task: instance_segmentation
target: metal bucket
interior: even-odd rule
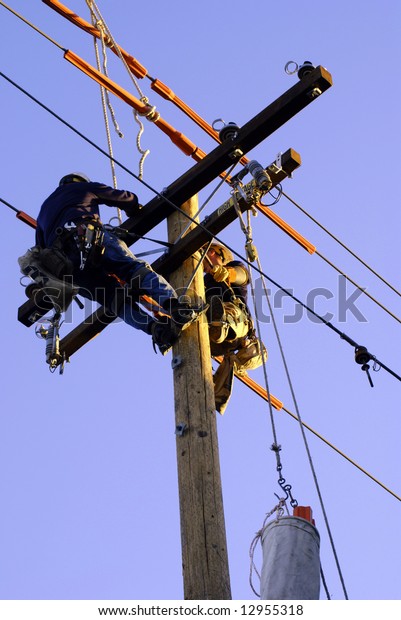
[[[272,521],[265,527],[262,537],[263,563],[261,577],[261,600],[319,600],[320,586],[320,560],[319,556],[320,544],[320,537],[316,528],[307,520],[297,517],[281,517],[278,521]]]

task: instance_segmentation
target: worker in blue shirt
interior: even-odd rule
[[[71,262],[73,281],[78,287],[82,296],[100,303],[131,326],[152,336],[153,342],[163,355],[167,352],[185,327],[198,317],[205,308],[193,307],[178,300],[176,292],[162,276],[153,271],[150,265],[133,254],[118,233],[110,226],[105,229],[100,219],[99,204],[120,208],[130,217],[140,210],[137,196],[132,192],[115,189],[104,184],[90,181],[83,173],[71,173],[61,179],[57,188],[42,204],[37,220],[36,244],[43,248],[57,247],[63,251]],[[138,307],[139,297],[144,295],[154,300],[160,321]]]

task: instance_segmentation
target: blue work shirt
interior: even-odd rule
[[[105,205],[122,209],[129,215],[133,214],[138,207],[138,199],[136,195],[128,191],[115,189],[104,184],[96,182],[75,182],[59,186],[42,204],[37,220],[36,243],[42,247],[51,247],[57,235],[56,230],[63,227],[67,222],[76,222],[87,218],[100,221],[99,204]]]

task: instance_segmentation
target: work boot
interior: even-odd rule
[[[210,340],[215,343],[222,343],[226,339],[229,329],[229,325],[226,320],[226,316],[223,303],[220,297],[216,296],[213,296],[210,301],[210,306],[208,314],[209,332]]]
[[[177,340],[177,336],[173,332],[172,327],[170,321],[166,323],[162,323],[154,321],[151,327],[151,331],[153,347],[157,354],[156,346],[164,357],[171,349],[173,345]]]

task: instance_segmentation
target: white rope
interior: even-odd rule
[[[284,507],[286,508],[288,514],[288,509],[286,505],[286,501],[284,498],[280,498],[278,504],[268,513],[267,513],[263,522],[262,527],[259,531],[257,531],[251,543],[249,551],[250,562],[250,566],[249,583],[252,590],[256,596],[260,598],[260,594],[255,589],[253,583],[253,573],[257,573],[256,574],[260,581],[261,577],[259,572],[255,564],[254,557],[257,546],[259,542],[262,544],[262,538],[268,524],[267,521],[272,514],[276,513],[276,522],[278,522],[280,518],[282,518],[284,514]]]
[[[142,91],[136,79],[128,65],[102,15],[95,1],[96,0],[86,0],[87,5],[96,17],[96,26],[103,25],[99,30],[106,33],[108,38],[108,45],[113,47],[124,66],[139,95],[141,102],[150,108],[143,114],[150,122],[155,122],[160,118],[160,114],[157,112],[155,107],[149,106],[149,101]],[[141,137],[145,128],[139,118],[139,113],[134,110],[134,117],[139,126],[139,130],[137,135],[136,142],[137,149],[141,156],[139,164],[139,179],[142,180],[143,176],[143,167],[145,159],[150,153],[149,149],[144,150],[141,146]]]
[[[105,124],[106,133],[113,186],[116,190],[117,186],[117,181],[112,143],[107,109],[109,110],[116,133],[123,139],[123,134],[118,125],[113,108],[110,101],[108,91],[100,84],[100,89],[103,115]],[[86,0],[86,1],[91,13],[92,24],[98,28],[101,36],[103,63],[103,73],[108,77],[106,48],[105,37],[105,31],[102,22],[98,20],[91,6],[91,0]],[[93,37],[97,68],[100,73],[102,68],[97,40],[95,36]],[[122,211],[117,207],[117,218],[120,225],[122,224]]]

